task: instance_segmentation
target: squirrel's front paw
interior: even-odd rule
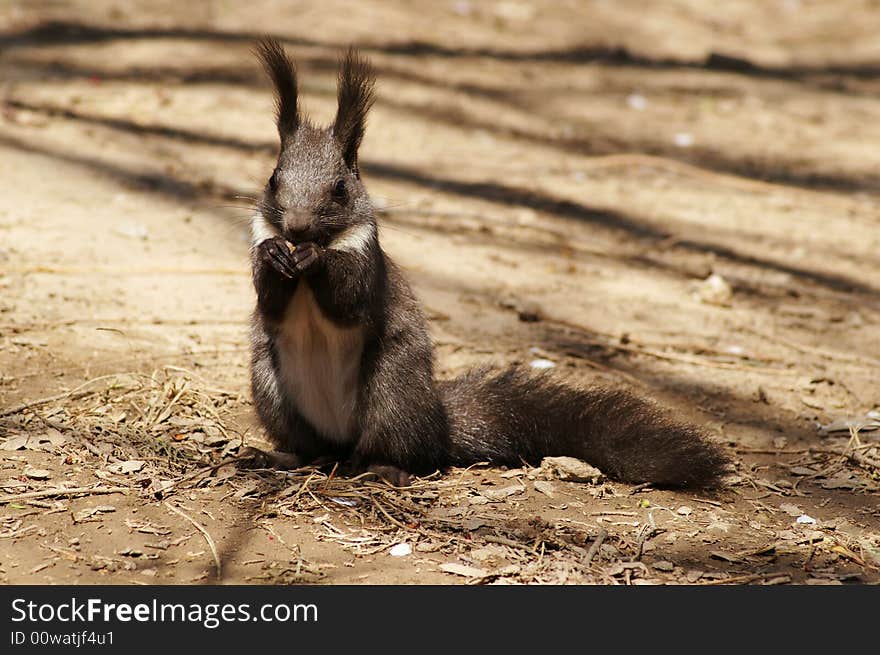
[[[305,242],[293,246],[291,256],[295,263],[296,269],[298,273],[304,272],[310,268],[319,261],[323,250],[320,246],[312,242]]]
[[[280,236],[264,240],[257,246],[257,252],[261,262],[269,266],[285,278],[292,279],[305,271],[319,260],[320,248],[314,243],[304,243],[294,246]]]

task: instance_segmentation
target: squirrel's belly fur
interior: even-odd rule
[[[318,305],[308,284],[303,281],[299,285],[288,306],[278,331],[277,342],[277,354],[282,374],[282,385],[302,416],[324,437],[338,443],[350,442],[354,437],[354,414],[357,402],[360,362],[364,344],[364,336],[362,327],[341,327],[326,318]]]

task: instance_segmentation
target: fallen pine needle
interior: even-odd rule
[[[78,398],[95,392],[93,391],[83,391],[86,387],[96,382],[118,377],[118,374],[111,374],[94,378],[67,392],[36,400],[23,403],[4,410],[0,411],[0,417],[16,414],[28,409],[52,402],[69,398]]]
[[[229,464],[235,464],[239,462],[247,460],[247,457],[238,456],[227,458],[214,464],[200,468],[187,474],[176,480],[174,480],[166,487],[161,491],[166,494],[183,483],[198,477],[206,473],[209,473]]]
[[[4,269],[4,273],[18,274],[22,275],[41,274],[68,275],[81,275],[92,274],[117,276],[121,274],[132,275],[150,275],[161,274],[184,275],[225,275],[238,276],[249,275],[249,271],[244,268],[192,268],[162,267],[130,267],[120,271],[117,267],[81,266],[77,267],[73,266],[60,267],[56,266],[27,266],[25,267],[9,267]]]
[[[4,504],[21,500],[40,498],[69,496],[82,495],[96,495],[101,494],[124,493],[130,490],[128,487],[77,487],[79,488],[58,489],[54,489],[10,495],[0,497],[0,504]]]
[[[216,546],[211,536],[206,529],[189,516],[179,509],[175,507],[168,502],[164,502],[165,506],[171,511],[182,517],[191,523],[204,537],[212,553],[216,569],[216,576],[219,581],[221,577],[221,563]]]
[[[406,529],[406,526],[396,519],[389,514],[378,500],[371,494],[370,497],[371,500],[375,506],[389,521],[398,527],[402,529]]]
[[[603,527],[598,533],[593,543],[587,552],[584,562],[584,566],[588,567],[598,552],[602,544],[609,534]]]
[[[755,574],[751,574],[726,578],[722,578],[705,582],[700,582],[696,584],[699,586],[710,586],[730,584],[743,584],[753,582],[764,579],[770,579],[784,577],[790,578],[789,574],[778,572],[780,573]]]

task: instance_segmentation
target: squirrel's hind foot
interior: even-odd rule
[[[251,469],[269,468],[286,469],[293,469],[301,467],[303,464],[302,460],[294,454],[278,451],[264,451],[257,448],[248,446],[243,449],[239,455],[239,467]]]

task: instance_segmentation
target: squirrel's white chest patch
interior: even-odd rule
[[[363,328],[338,326],[324,316],[307,284],[301,280],[285,314],[277,343],[283,382],[301,415],[326,438],[339,442],[345,442],[353,438],[353,422],[357,399],[359,369],[364,343]]]

